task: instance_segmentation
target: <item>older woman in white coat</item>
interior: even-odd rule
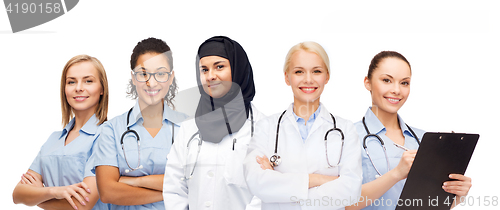
[[[352,122],[330,114],[326,107],[320,103],[320,96],[329,79],[330,74],[328,57],[322,46],[314,42],[306,42],[298,44],[291,48],[286,58],[284,69],[285,83],[293,89],[294,101],[283,113],[276,114],[262,120],[257,124],[255,133],[249,146],[249,151],[244,162],[245,176],[250,191],[262,200],[262,209],[341,209],[355,202],[360,195],[361,188],[362,172],[358,138],[356,130]]]

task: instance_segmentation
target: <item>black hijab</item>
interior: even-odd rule
[[[199,91],[201,96],[198,105],[195,116],[195,120],[201,136],[203,140],[215,143],[220,142],[224,136],[239,131],[248,117],[251,106],[250,102],[252,101],[255,94],[255,88],[253,78],[253,72],[246,53],[240,44],[230,38],[222,36],[216,36],[207,40],[200,45],[196,62],[196,75]],[[232,84],[230,90],[222,98],[213,98],[204,91],[200,79],[199,60],[207,56],[219,56],[228,59],[230,64],[231,70]]]

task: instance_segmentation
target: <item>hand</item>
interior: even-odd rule
[[[21,184],[28,184],[37,187],[43,187],[43,183],[41,179],[36,178],[29,170],[28,172],[22,175],[21,180]]]
[[[88,203],[89,201],[89,197],[90,189],[83,181],[79,183],[67,186],[57,187],[52,187],[51,189],[51,193],[55,199],[66,199],[71,206],[75,209],[77,209],[77,207],[73,201],[71,197],[73,197],[77,200],[83,205],[85,206],[87,201]]]
[[[138,177],[134,177],[124,176],[120,176],[119,181],[121,183],[122,183],[126,184],[130,186],[139,187],[136,181],[137,178],[140,178]]]
[[[256,159],[257,163],[259,163],[262,169],[265,170],[267,169],[274,170],[274,169],[271,164],[269,159],[265,155],[262,157],[257,156]]]
[[[397,175],[396,175],[399,180],[401,180],[407,178],[407,176],[414,160],[417,150],[411,150],[404,152],[401,158],[399,164],[393,169],[395,170]]]
[[[309,174],[309,188],[317,187],[322,185],[328,182],[335,180],[339,178],[339,176],[331,176],[319,174]]]
[[[471,182],[471,178],[460,174],[450,174],[449,177],[451,179],[457,179],[454,181],[450,181],[444,182],[442,187],[446,192],[457,195],[456,196],[456,204],[459,204],[467,195],[472,185]]]

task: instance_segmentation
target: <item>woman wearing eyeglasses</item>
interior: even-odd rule
[[[200,94],[195,119],[184,122],[177,137],[172,150],[169,154],[165,173],[164,190],[165,205],[167,209],[181,210],[186,209],[260,209],[260,204],[257,199],[252,200],[254,196],[248,189],[244,180],[242,163],[247,151],[247,147],[254,132],[254,124],[264,116],[251,103],[255,94],[252,69],[245,51],[239,43],[227,37],[217,36],[209,39],[200,45],[196,62],[196,77]]]
[[[99,135],[100,125],[107,120],[108,90],[106,73],[100,61],[93,57],[86,55],[79,55],[70,59],[64,67],[61,79],[60,90],[62,114],[63,130],[55,132],[51,135],[43,146],[27,172],[15,188],[13,194],[14,203],[20,203],[30,206],[36,205],[43,209],[88,209],[101,210],[108,209],[106,204],[99,201],[95,175],[91,171],[93,166],[96,141]]]
[[[390,51],[383,51],[374,56],[369,67],[368,74],[364,80],[364,85],[371,95],[372,104],[361,121],[356,123],[357,130],[362,146],[362,159],[363,175],[362,196],[359,203],[345,209],[395,209],[407,177],[423,135],[424,131],[408,126],[399,115],[398,111],[408,99],[410,91],[411,77],[411,68],[407,59],[398,52]],[[449,193],[456,194],[457,198],[466,196],[471,186],[471,179],[461,174],[450,174],[450,179],[457,179],[457,181],[450,181],[443,183],[443,190]],[[456,200],[451,207],[457,206],[460,199]],[[384,149],[378,137],[384,142]]]
[[[329,59],[322,46],[314,42],[303,42],[292,47],[285,58],[284,75],[286,84],[291,87],[294,97],[293,103],[283,112],[264,119],[257,124],[255,134],[250,144],[248,153],[244,162],[246,180],[251,192],[262,200],[262,209],[342,209],[354,202],[360,194],[361,184],[361,163],[358,138],[354,125],[349,121],[331,114],[320,101],[320,97],[330,77]]]
[[[112,209],[164,209],[162,193],[163,175],[165,171],[166,157],[170,150],[174,136],[179,127],[179,123],[186,117],[182,114],[174,111],[169,107],[174,97],[177,88],[174,76],[172,54],[169,47],[164,41],[154,38],[148,38],[138,43],[133,51],[130,62],[132,71],[129,94],[138,99],[135,106],[123,114],[116,117],[104,124],[98,143],[98,148],[96,152],[95,170],[100,197],[103,202],[112,204]]]

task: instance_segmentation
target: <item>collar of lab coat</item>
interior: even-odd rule
[[[333,126],[333,121],[330,115],[330,113],[322,103],[320,103],[321,108],[320,112],[315,121],[308,134],[308,136],[315,132],[319,127],[319,126],[323,124],[323,120],[327,122]],[[286,112],[283,117],[284,118],[290,120],[295,129],[299,132],[299,129],[294,116],[293,115],[293,103],[291,103],[286,111]]]

